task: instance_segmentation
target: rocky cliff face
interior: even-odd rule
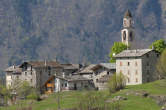
[[[130,9],[134,17],[134,21],[136,34],[137,45],[141,48],[146,48],[153,41],[161,38],[165,38],[166,31],[166,1],[162,0],[0,0],[0,64],[1,70],[10,65],[14,64],[18,64],[24,60],[34,60],[49,59],[47,60],[58,58],[59,61],[64,62],[78,63],[83,62],[89,62],[93,63],[104,62],[108,61],[108,55],[111,47],[114,41],[120,41],[120,31],[122,28],[122,21],[124,13],[127,9]]]

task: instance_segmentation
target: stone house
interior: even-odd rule
[[[12,67],[8,67],[5,71],[6,71],[6,87],[8,88],[14,86],[16,83],[16,81],[21,80],[21,77],[22,69],[18,67],[20,66],[10,66]]]
[[[116,59],[116,73],[123,73],[126,78],[126,84],[129,85],[135,85],[140,84],[157,80],[158,78],[156,66],[156,64],[160,54],[154,50],[152,49],[138,49],[136,50],[125,50],[118,54],[114,56]]]
[[[80,75],[85,78],[90,79],[92,80],[93,78],[93,72],[95,72],[91,69],[95,66],[97,65],[95,64],[91,64],[89,65],[88,65],[82,68],[78,71],[73,74],[75,74]]]
[[[61,91],[77,90],[91,89],[95,88],[94,87],[92,80],[90,80],[79,75],[67,76],[60,76],[55,75],[51,76],[45,84],[44,87],[45,89],[45,93],[49,94],[50,93]]]
[[[81,70],[79,69],[83,66],[80,64],[61,64],[61,65],[63,68],[63,74],[64,72],[66,76],[70,76],[71,75],[79,70]]]
[[[107,83],[109,79],[111,76],[112,75],[116,72],[116,67],[115,63],[101,63],[99,64],[98,64],[92,68],[93,72],[93,82],[96,88],[99,90],[107,89]]]
[[[29,84],[33,87],[37,88],[41,93],[43,92],[43,88],[42,87],[47,80],[48,80],[50,76],[54,74],[61,75],[62,71],[63,71],[63,67],[57,62],[53,61],[29,61],[31,62],[26,62],[22,63],[19,67],[18,65],[16,69],[14,66],[12,71],[12,67],[11,67],[7,69],[6,70],[6,81],[7,87],[13,83],[15,83],[13,82],[19,78],[21,82],[22,81],[26,81],[30,83]],[[15,71],[17,70],[21,70],[19,72]],[[13,77],[14,76],[16,77]]]

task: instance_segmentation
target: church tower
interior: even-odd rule
[[[123,20],[123,29],[121,31],[121,35],[122,43],[127,44],[125,45],[129,46],[130,49],[134,48],[132,46],[134,45],[132,44],[134,39],[134,30],[132,16],[131,12],[130,12],[128,9],[125,13]]]

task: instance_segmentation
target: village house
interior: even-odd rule
[[[123,73],[126,78],[126,84],[129,85],[135,85],[140,84],[157,80],[158,78],[156,66],[156,64],[160,54],[154,50],[152,49],[138,49],[136,50],[125,50],[118,54],[114,56],[116,59],[116,73]]]
[[[78,71],[73,74],[76,75],[74,74],[79,75],[80,75],[85,78],[90,79],[92,80],[93,78],[93,73],[94,71],[92,69],[93,67],[97,65],[98,64],[91,64],[89,65],[88,65],[82,68]]]
[[[46,82],[44,86],[45,90],[45,93],[49,94],[50,93],[62,91],[77,90],[85,90],[94,89],[94,86],[92,80],[90,80],[79,75],[67,76],[64,75],[62,76],[53,75],[53,76],[49,78],[47,82]]]
[[[63,73],[65,73],[65,76],[69,76],[76,72],[80,70],[81,67],[82,69],[82,65],[80,64],[61,64],[61,65],[63,68]]]
[[[91,69],[92,71],[93,69],[93,82],[95,86],[95,88],[97,88],[99,90],[107,89],[108,87],[107,88],[107,83],[110,78],[114,73],[115,75],[116,70],[116,66],[115,63],[102,63],[98,64]]]
[[[29,84],[33,87],[37,88],[40,92],[43,92],[42,87],[46,81],[47,81],[50,76],[54,74],[61,75],[62,71],[63,71],[63,67],[57,62],[53,61],[31,61],[29,62],[25,62],[21,64],[22,65],[16,67],[14,66],[10,67],[6,69],[6,85],[7,87],[12,86],[13,83],[14,85],[14,82],[18,81],[19,78],[20,82],[22,81],[26,81],[30,83]]]
[[[19,66],[12,66],[10,67],[5,70],[6,72],[6,87],[9,88],[17,84],[17,82],[15,81],[21,80],[21,75],[22,71],[21,67],[20,69]]]

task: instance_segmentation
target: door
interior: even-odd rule
[[[74,83],[74,90],[77,90],[77,85],[78,84]]]

